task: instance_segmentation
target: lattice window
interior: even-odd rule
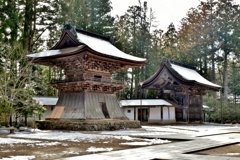
[[[109,89],[109,86],[104,86],[103,89],[104,92],[109,91],[110,87]]]
[[[95,85],[92,87],[93,91],[96,91],[100,90],[100,87],[97,85]]]

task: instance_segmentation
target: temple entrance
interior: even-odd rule
[[[189,98],[189,121],[193,122],[196,121],[201,121],[202,119],[202,110],[201,101],[201,97],[197,95],[190,95]]]
[[[138,120],[141,121],[146,121],[147,123],[148,119],[148,115],[147,117],[148,111],[148,109],[140,109],[139,107],[138,112]]]
[[[100,106],[105,117],[106,118],[110,118],[106,105],[106,103],[104,102],[100,102]]]

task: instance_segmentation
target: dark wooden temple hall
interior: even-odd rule
[[[202,97],[205,93],[206,90],[219,91],[222,87],[209,81],[203,77],[198,73],[194,67],[190,66],[177,62],[168,59],[164,59],[158,71],[151,77],[143,82],[142,89],[156,90],[157,95],[159,99],[167,99],[175,103],[180,107],[175,106],[175,111],[176,121],[183,121],[187,122],[196,121],[203,121],[203,101]]]
[[[96,34],[72,27],[71,25],[66,25],[63,30],[60,39],[53,47],[46,51],[28,55],[28,58],[34,63],[49,66],[54,71],[50,83],[51,86],[59,90],[60,95],[57,103],[51,114],[46,119],[49,121],[44,121],[45,128],[51,128],[50,126],[54,126],[53,128],[66,129],[73,124],[67,124],[68,126],[64,127],[63,124],[58,125],[56,124],[64,121],[75,120],[75,124],[78,121],[105,120],[112,121],[113,119],[124,120],[128,120],[120,108],[119,103],[114,93],[126,87],[123,82],[113,80],[112,75],[114,72],[130,68],[142,66],[146,61],[146,59],[132,56],[121,51],[116,48],[111,38]],[[92,130],[103,130],[107,128],[97,126]],[[139,121],[132,125],[139,126]],[[80,126],[79,130],[90,130],[88,129],[82,129]],[[132,126],[124,126],[128,128]]]

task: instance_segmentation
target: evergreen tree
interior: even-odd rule
[[[178,34],[173,23],[171,23],[168,27],[168,29],[166,33],[165,32],[162,38],[163,43],[162,46],[164,56],[170,59],[177,60],[178,50],[177,51],[178,45]]]
[[[65,1],[61,0],[61,7],[62,9],[60,13],[62,21],[62,25],[66,24],[70,24],[79,28],[96,33],[103,35],[111,36],[113,35],[113,31],[114,25],[113,27],[114,18],[110,15],[111,9],[112,11],[111,1],[109,0],[93,0],[89,1],[85,0],[75,0]]]
[[[192,9],[188,12],[187,17],[183,18],[181,24],[182,24],[181,28],[179,32],[179,40],[180,52],[183,59],[188,60],[190,64],[194,64],[200,69],[200,73],[206,77],[211,78],[213,82],[216,82],[216,74],[215,72],[217,64],[221,65],[224,69],[223,73],[224,95],[226,100],[228,93],[228,68],[229,58],[228,58],[230,54],[235,55],[239,52],[239,19],[239,5],[235,5],[232,0],[224,0],[216,1],[210,0],[206,2],[201,2],[197,9]],[[211,70],[212,72],[211,76],[209,76],[208,70]],[[211,69],[208,69],[208,66],[211,66]]]
[[[20,13],[19,12],[18,6],[19,4],[19,0],[13,1],[5,0],[1,0],[0,3],[0,8],[1,12],[0,19],[0,40],[2,44],[5,43],[7,43],[13,45],[15,41],[19,38],[19,32],[18,28],[20,27],[22,17]]]
[[[240,66],[239,61],[237,64],[237,61],[235,62],[230,63],[229,78],[229,84],[228,82],[229,89],[229,93],[233,96],[232,100],[233,98],[233,103],[236,104],[238,103],[238,99],[240,95]]]
[[[224,80],[223,84],[224,90],[224,98],[227,99],[228,97],[228,58],[230,54],[237,54],[239,51],[239,47],[240,41],[239,36],[240,38],[240,29],[239,25],[240,21],[240,6],[238,5],[234,5],[233,1],[231,0],[220,0],[220,1],[217,5],[216,12],[216,16],[217,22],[219,27],[217,31],[218,41],[221,51],[223,51],[223,56],[224,66],[223,64],[224,70]]]
[[[144,2],[142,6],[141,1],[139,1],[139,5],[131,6],[130,6],[125,14],[126,15],[121,16],[117,22],[116,23],[117,27],[116,36],[116,40],[117,44],[121,43],[125,45],[120,46],[120,49],[132,55],[139,57],[147,58],[148,59],[153,57],[151,46],[152,40],[152,35],[150,34],[151,26],[152,22],[154,18],[152,11],[150,9],[150,17],[147,16],[149,12],[147,6],[147,2]],[[128,72],[130,76],[130,87],[129,85],[130,90],[128,93],[130,94],[129,98],[139,98],[141,97],[140,92],[140,82],[144,81],[145,79],[149,77],[152,70],[150,69],[152,66],[151,62],[149,61],[146,65],[140,68],[134,68],[130,70],[129,69],[130,73]]]

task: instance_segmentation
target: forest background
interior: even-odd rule
[[[15,113],[15,122],[22,115],[26,117],[35,115],[40,116],[44,109],[31,98],[34,96],[57,96],[58,92],[47,85],[51,78],[50,75],[51,69],[45,66],[34,65],[26,59],[26,55],[42,51],[48,49],[56,43],[60,36],[64,25],[69,24],[81,29],[111,37],[114,39],[116,47],[124,52],[138,57],[142,57],[148,60],[144,66],[127,70],[114,74],[114,78],[126,82],[128,87],[117,94],[119,99],[131,99],[140,98],[140,83],[148,78],[156,72],[160,65],[163,58],[167,58],[196,67],[201,75],[207,79],[219,85],[223,86],[219,96],[213,93],[207,93],[204,100],[205,105],[210,106],[214,112],[208,112],[213,121],[217,122],[221,118],[226,119],[236,120],[240,119],[240,109],[239,105],[240,87],[240,63],[239,59],[240,53],[240,6],[232,0],[208,0],[204,2],[199,2],[198,7],[190,9],[186,15],[181,21],[178,30],[171,22],[166,32],[159,28],[155,18],[154,12],[148,4],[144,1],[139,0],[138,5],[129,6],[124,15],[111,16],[112,7],[111,0],[70,0],[66,1],[62,0],[0,0],[0,52],[1,56],[0,63],[0,119],[7,121],[9,116],[14,112]],[[143,98],[156,98],[155,94],[152,90],[145,93]]]

